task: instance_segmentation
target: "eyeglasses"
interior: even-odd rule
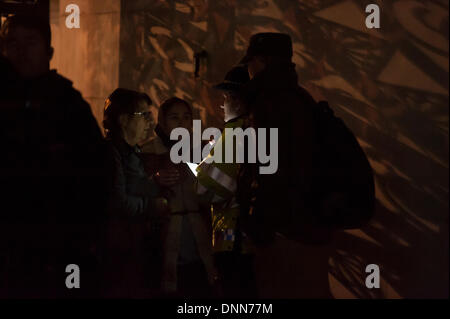
[[[152,112],[148,111],[144,112],[136,112],[132,113],[132,115],[137,116],[139,116],[144,118],[148,120],[150,120],[152,117]]]

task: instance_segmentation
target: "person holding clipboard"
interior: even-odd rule
[[[167,199],[170,212],[168,222],[163,233],[163,251],[161,273],[161,289],[164,296],[170,296],[186,298],[205,298],[213,295],[217,272],[215,268],[212,255],[210,222],[209,213],[202,214],[198,198],[194,188],[196,177],[186,163],[174,164],[170,158],[170,149],[177,141],[171,141],[169,137],[173,128],[183,127],[192,132],[192,108],[187,102],[175,97],[167,100],[160,106],[158,116],[158,123],[155,129],[156,136],[142,146],[142,156],[148,175],[156,174],[161,184],[168,185],[164,190]],[[191,166],[196,165],[190,162]]]

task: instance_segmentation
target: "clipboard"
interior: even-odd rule
[[[186,162],[187,165],[195,177],[197,177],[198,171],[197,173],[196,168],[200,165],[198,164],[187,162]]]

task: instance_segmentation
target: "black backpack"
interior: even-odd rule
[[[360,228],[366,224],[374,214],[375,194],[373,171],[365,154],[354,135],[341,119],[336,117],[326,101],[320,101],[314,108],[314,118],[316,126],[316,134],[318,141],[314,165],[315,175],[313,186],[313,200],[319,204],[318,215],[319,223],[342,229]]]
[[[257,189],[261,179],[255,164],[245,164],[241,166],[238,181],[237,198],[241,208],[240,226],[255,242],[261,244],[270,242],[274,238],[275,232],[287,229],[283,234],[290,238],[312,244],[322,244],[328,242],[333,229],[348,229],[361,228],[370,220],[374,212],[375,198],[373,172],[365,154],[354,135],[340,118],[336,117],[326,101],[312,104],[317,138],[314,156],[314,176],[312,188],[312,192],[308,198],[307,206],[311,207],[312,216],[302,216],[301,210],[291,205],[291,213],[285,214],[286,204],[282,210],[275,212],[272,208],[266,209],[267,200],[287,202],[289,197],[259,198]],[[274,215],[278,219],[283,219],[279,222],[287,226],[279,228],[274,225]]]

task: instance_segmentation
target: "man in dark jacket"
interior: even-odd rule
[[[0,283],[0,294],[4,297],[59,297],[88,296],[94,293],[95,279],[95,239],[104,208],[104,146],[103,137],[89,106],[78,91],[71,87],[73,83],[48,68],[52,53],[50,24],[36,16],[15,15],[7,19],[1,29],[1,50],[12,81],[2,81],[0,99],[0,135],[3,151],[0,161],[1,227],[2,262],[1,269],[3,279]],[[80,283],[80,289],[67,289],[66,284],[66,266],[70,264],[77,264],[84,279]]]
[[[245,92],[254,128],[278,128],[278,139],[279,163],[277,172],[270,175],[260,175],[257,170],[258,164],[247,164],[241,172],[241,178],[239,183],[243,216],[248,215],[243,227],[249,234],[260,248],[256,255],[256,272],[261,297],[328,297],[327,256],[322,250],[325,248],[312,248],[308,245],[312,238],[323,240],[328,236],[329,231],[323,231],[315,225],[315,213],[311,195],[314,176],[313,161],[317,146],[314,118],[313,114],[315,102],[309,93],[298,85],[295,66],[291,61],[293,52],[290,36],[286,34],[274,33],[261,33],[252,36],[246,55],[240,63],[247,64],[251,81],[246,85]]]

